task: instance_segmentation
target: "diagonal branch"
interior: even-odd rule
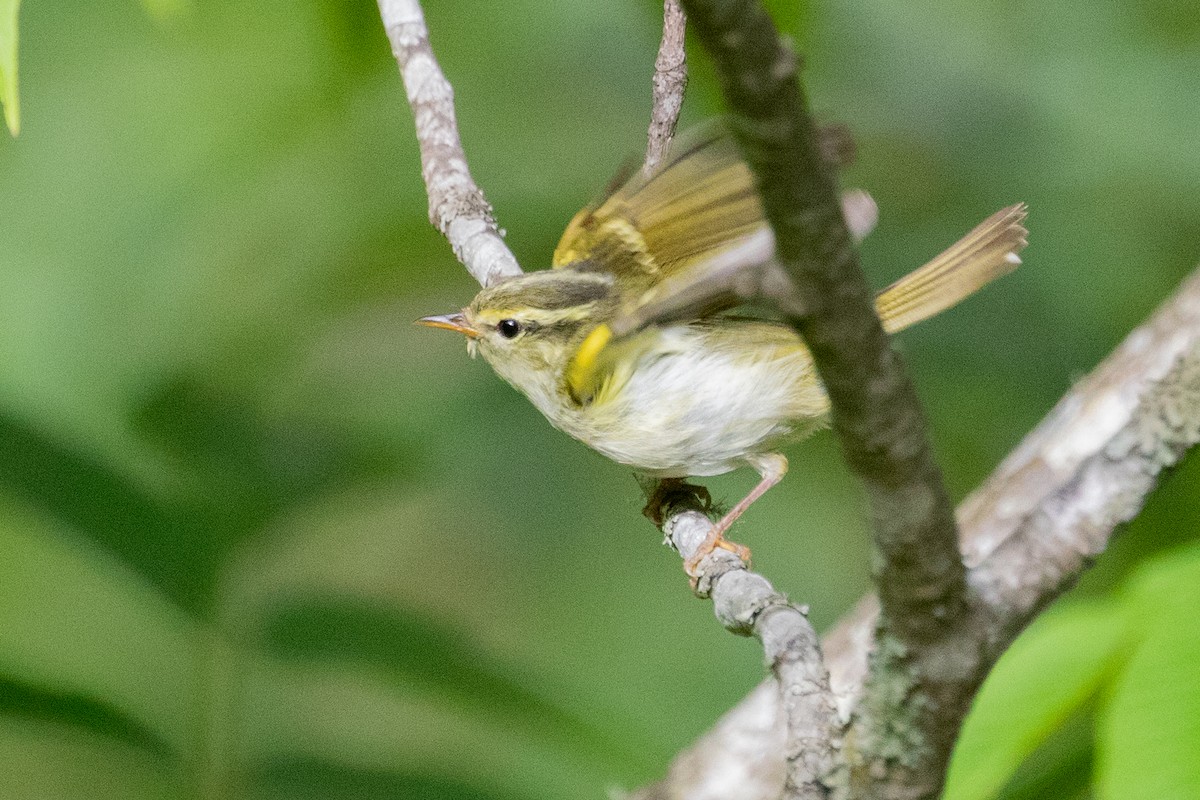
[[[732,632],[759,638],[771,676],[755,695],[752,724],[738,726],[736,737],[721,737],[717,747],[699,747],[675,760],[667,779],[634,795],[638,799],[664,798],[725,800],[751,790],[778,797],[781,786],[786,788],[788,798],[819,800],[828,796],[824,778],[834,768],[837,741],[841,732],[817,635],[808,620],[806,610],[793,605],[762,576],[747,569],[739,557],[719,548],[708,555],[701,564],[700,594],[711,597],[717,618]],[[703,513],[687,507],[671,513],[663,528],[668,540],[686,561],[695,554],[713,524]]]
[[[793,606],[762,577],[746,571],[739,558],[721,566],[719,554],[708,556],[705,592],[712,592],[716,614],[728,628],[744,635],[755,635],[762,641],[767,662],[776,678],[773,707],[784,711],[782,732],[785,747],[798,755],[789,778],[798,797],[824,797],[821,776],[831,768],[836,727],[833,702],[816,635],[803,612]],[[484,285],[520,270],[499,237],[488,204],[469,176],[455,125],[452,90],[433,57],[419,4],[414,0],[379,0],[383,21],[400,67],[414,113],[433,223],[446,234],[463,264]],[[664,33],[656,68],[653,121],[650,128],[647,169],[666,152],[681,105],[687,70],[683,55],[684,19],[676,0],[666,0]],[[667,531],[686,558],[696,551],[712,523],[694,512],[675,517]]]
[[[684,3],[697,35],[713,55],[732,114],[732,126],[759,181],[760,194],[775,235],[777,256],[806,312],[794,322],[804,336],[831,399],[833,425],[850,464],[868,489],[879,556],[877,578],[889,627],[904,639],[918,644],[961,613],[965,586],[952,510],[926,436],[924,418],[912,386],[875,313],[872,291],[860,268],[851,237],[845,225],[831,171],[822,163],[818,136],[798,82],[796,57],[780,38],[766,11],[755,0],[688,0]]]
[[[1135,518],[1163,470],[1176,464],[1188,449],[1200,442],[1200,272],[1198,268],[1147,322],[1134,331],[1096,370],[1072,389],[1038,427],[960,507],[959,515],[967,535],[964,545],[971,587],[997,622],[991,647],[1002,647],[1051,600],[1067,588],[1105,547],[1116,527]]]
[[[767,12],[757,0],[684,0],[693,29],[713,57],[732,116],[732,127],[759,182],[759,191],[775,237],[775,253],[785,279],[766,271],[761,294],[783,311],[805,339],[831,402],[832,424],[850,466],[863,483],[870,505],[875,553],[874,574],[881,602],[869,689],[855,723],[850,772],[828,777],[874,795],[873,787],[893,787],[944,772],[953,738],[946,739],[938,717],[943,707],[957,703],[980,680],[978,659],[955,665],[941,655],[944,644],[956,641],[968,611],[967,589],[953,511],[927,438],[925,420],[914,390],[874,311],[872,292],[860,268],[852,239],[843,219],[832,173],[822,162],[817,133],[798,80],[796,56],[780,38]]]
[[[734,128],[760,181],[779,264],[758,274],[749,292],[773,300],[807,339],[832,401],[834,424],[850,462],[866,486],[874,518],[881,603],[869,598],[827,640],[829,675],[806,614],[726,552],[712,553],[701,568],[718,617],[729,629],[761,639],[772,677],[677,762],[668,779],[643,797],[730,797],[729,770],[744,775],[736,794],[748,798],[851,796],[932,797],[939,791],[954,738],[982,678],[1017,632],[1104,548],[1114,528],[1136,514],[1161,473],[1200,437],[1200,273],[1059,407],[960,511],[970,571],[965,573],[939,472],[932,460],[913,391],[877,320],[839,206],[832,176],[822,165],[820,143],[797,82],[795,60],[755,0],[683,0],[705,45],[713,52],[734,113]],[[454,118],[453,94],[431,51],[417,0],[378,0],[414,112],[432,218],[472,274],[485,285],[520,272],[466,166]],[[685,557],[694,552],[710,523],[689,511],[672,516],[664,528]]]
[[[1136,516],[1163,470],[1179,462],[1186,450],[1200,441],[1200,271],[1198,267],[1143,325],[1139,326],[1091,373],[1068,392],[1055,407],[979,488],[963,501],[958,510],[968,576],[983,622],[978,636],[990,665],[1036,613],[1071,585],[1097,555],[1103,552],[1116,529]],[[861,695],[868,654],[861,645],[874,623],[878,605],[868,597],[824,637],[835,691],[843,700]]]
[[[422,173],[428,194],[430,222],[448,239],[457,258],[480,284],[487,286],[504,277],[522,274],[519,265],[504,241],[493,216],[492,208],[470,175],[458,131],[454,107],[453,90],[440,68],[430,46],[423,14],[418,0],[378,0],[382,21],[401,71],[409,103],[413,110],[422,163]]]
[[[979,600],[956,652],[976,655],[983,671],[992,665],[1024,625],[1042,608],[1068,587],[1105,547],[1118,527],[1136,516],[1160,475],[1200,440],[1200,315],[1200,268],[1101,364],[1062,398],[1053,411],[959,508],[963,548],[970,564],[969,581]],[[822,639],[832,686],[842,717],[856,711],[862,701],[879,605],[873,596],[865,598]],[[694,761],[748,741],[767,743],[782,736],[767,704],[775,687],[770,677],[676,761]],[[785,768],[782,752],[770,760],[757,752],[747,756],[762,777],[779,774]],[[779,795],[779,783],[759,791],[757,783],[747,783],[740,800],[773,800]],[[967,710],[968,697],[944,711],[944,724],[956,731]],[[935,783],[922,787],[929,796],[936,792],[942,776],[929,776]]]
[[[764,774],[757,768],[765,753],[750,757],[749,750],[762,739],[745,735],[738,740],[739,747],[701,753],[695,758],[679,759],[672,767],[670,779],[639,794],[644,798],[655,797],[657,788],[667,789],[671,798],[726,798],[732,786],[744,792],[747,784],[784,786],[788,798],[820,800],[829,796],[824,777],[834,769],[837,742],[841,732],[818,639],[805,611],[791,604],[766,578],[748,570],[740,558],[720,549],[708,555],[699,567],[698,594],[712,598],[716,616],[729,631],[759,638],[771,676],[755,733],[777,742],[779,752],[788,754],[778,775]],[[686,19],[678,0],[665,0],[663,37],[655,67],[652,114],[643,173],[651,174],[668,151],[686,88],[685,31]],[[701,512],[685,508],[671,516],[662,528],[668,540],[687,562],[694,555],[713,525]],[[832,129],[836,147],[823,146],[821,157],[839,164],[853,151],[844,144],[850,140],[843,129]],[[773,245],[769,230],[764,235],[768,258]]]

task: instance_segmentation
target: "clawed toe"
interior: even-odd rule
[[[700,576],[699,569],[700,563],[716,549],[723,549],[733,553],[749,568],[751,561],[751,550],[746,546],[729,540],[724,537],[724,532],[719,526],[715,526],[706,537],[694,554],[685,560],[684,567],[686,574],[692,579],[693,587]]]

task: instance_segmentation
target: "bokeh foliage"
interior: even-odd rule
[[[640,496],[628,473],[557,433],[448,335],[411,327],[412,318],[462,306],[475,289],[427,223],[410,118],[373,2],[361,0],[114,4],[25,2],[20,16],[21,138],[0,142],[0,772],[4,798],[496,798],[591,797],[656,778],[674,754],[762,675],[756,646],[720,631],[638,512]],[[906,334],[901,343],[929,409],[938,451],[955,495],[967,493],[1070,386],[1156,305],[1200,256],[1200,110],[1187,86],[1200,69],[1200,30],[1187,2],[857,2],[771,5],[806,57],[806,79],[819,115],[851,124],[861,153],[845,182],[871,190],[883,213],[863,257],[880,286],[920,263],[994,209],[1021,199],[1032,206],[1026,266],[956,311]],[[951,774],[953,797],[1184,797],[1198,794],[1197,466],[1185,462],[1078,589],[1021,639],[982,693]],[[429,3],[426,9],[436,49],[455,86],[471,163],[527,268],[547,263],[561,225],[642,145],[658,4],[625,1]],[[739,530],[763,569],[828,625],[865,589],[868,564],[861,500],[826,435],[791,450],[791,476],[757,505]],[[695,121],[721,109],[708,67],[697,53],[686,113]],[[744,493],[753,477],[739,474],[710,481],[718,496]],[[16,76],[6,32],[0,21],[0,74]]]

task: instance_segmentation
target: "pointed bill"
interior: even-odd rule
[[[478,334],[474,328],[470,326],[462,312],[452,314],[429,316],[416,320],[415,324],[423,325],[428,327],[439,328],[456,331],[472,339],[477,338]]]

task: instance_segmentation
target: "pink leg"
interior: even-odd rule
[[[697,572],[700,561],[715,549],[720,548],[733,552],[748,564],[750,557],[750,550],[743,545],[728,541],[724,535],[738,518],[760,497],[783,478],[787,470],[787,460],[782,454],[770,453],[748,458],[747,462],[759,472],[761,480],[751,492],[728,512],[710,531],[695,554],[685,562],[685,572],[694,579],[698,577]]]

